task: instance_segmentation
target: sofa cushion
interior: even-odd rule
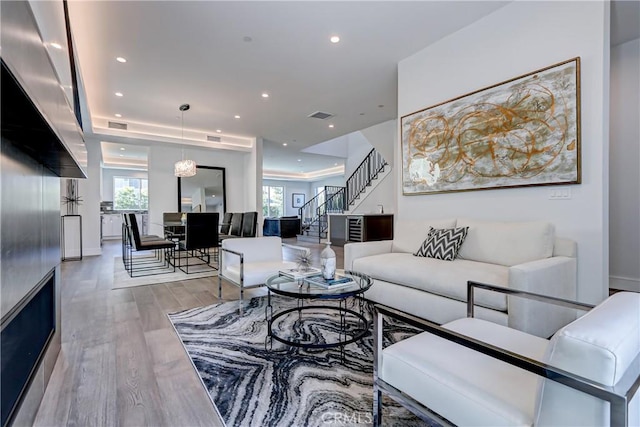
[[[467,234],[468,227],[453,228],[447,229],[435,229],[431,227],[428,236],[416,253],[414,253],[415,256],[424,257],[450,261],[454,260],[457,256],[458,251]]]
[[[409,253],[388,253],[355,259],[353,263],[353,270],[367,274],[373,278],[414,288],[461,301],[467,301],[467,281],[471,280],[501,286],[508,286],[508,268],[503,266],[464,260],[444,261],[431,258],[416,257]],[[478,290],[475,296],[476,304],[497,310],[506,311],[507,307],[507,296],[501,293]]]
[[[457,425],[531,425],[533,420],[535,397],[538,380],[537,376],[428,333],[422,333],[392,345],[383,350],[380,378],[409,395]],[[478,319],[460,319],[442,326],[446,328],[536,360],[542,360],[548,341],[516,330]]]
[[[464,219],[458,219],[456,227],[468,226],[469,230],[467,236],[458,253],[458,258],[474,261],[511,266],[535,260],[552,257],[555,238],[555,231],[553,225],[547,222],[538,221],[530,222],[489,222]]]
[[[452,228],[456,226],[456,219],[450,219],[448,220],[418,220],[396,221],[394,225],[394,237],[392,247],[392,252],[397,252],[414,253],[428,236],[430,227],[437,229]]]

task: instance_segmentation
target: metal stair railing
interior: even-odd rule
[[[309,229],[313,223],[318,222],[317,213],[319,205],[321,200],[324,200],[324,192],[318,194],[307,202],[298,210],[298,214],[300,218],[300,229],[298,234],[303,235],[304,231]]]
[[[365,191],[366,187],[370,186],[372,181],[378,177],[379,173],[383,171],[388,164],[381,154],[377,152],[374,147],[369,153],[348,179],[346,182],[346,209]]]
[[[298,213],[301,219],[301,226],[299,234],[302,234],[312,228],[317,226],[319,239],[321,239],[323,233],[325,233],[328,227],[327,216],[328,213],[340,213],[344,212],[344,195],[345,187],[333,186],[325,186],[325,189],[300,208]]]
[[[345,209],[345,187],[336,187],[338,190],[328,197],[325,203],[319,206],[317,211],[318,217],[318,243],[320,243],[322,237],[326,235],[328,228],[328,213],[343,213]]]
[[[328,226],[327,214],[332,213],[343,213],[361,194],[384,169],[388,164],[384,158],[373,148],[348,179],[345,187],[333,186],[325,186],[324,190],[310,200],[298,210],[299,215],[301,219],[299,234],[303,234],[313,227],[317,227],[318,231],[318,239],[319,243],[323,234],[327,232]]]

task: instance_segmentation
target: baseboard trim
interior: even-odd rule
[[[612,289],[623,290],[627,291],[640,292],[640,279],[635,279],[623,277],[615,276],[610,276],[609,287]]]
[[[102,249],[98,247],[99,248],[88,248],[84,250],[83,251],[83,256],[97,256],[102,254]]]

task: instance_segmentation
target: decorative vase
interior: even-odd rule
[[[186,225],[187,217],[186,213],[182,213],[181,218],[181,223],[182,225]]]
[[[335,275],[336,267],[336,255],[334,251],[330,246],[332,242],[326,242],[326,247],[322,251],[320,255],[321,261],[321,268],[323,277],[328,280],[334,279]]]

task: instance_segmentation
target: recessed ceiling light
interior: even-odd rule
[[[240,115],[235,115],[234,118],[236,119],[240,119]]]
[[[385,106],[383,104],[379,104],[378,106],[379,108],[383,108]]]
[[[299,162],[303,161],[301,159],[297,159],[298,163]]]
[[[115,117],[121,118],[123,116],[121,114],[117,113],[116,112]]]
[[[123,97],[123,93],[119,92],[115,92],[115,95],[118,97]]]
[[[53,42],[55,43],[50,43],[50,45],[54,48],[58,49],[62,49],[62,46],[58,43]]]
[[[333,43],[338,43],[340,41],[340,37],[335,35],[333,36],[331,36],[330,41]]]
[[[125,148],[123,147],[120,148],[121,151],[125,151]]]
[[[281,144],[284,146],[285,146],[289,145],[286,143]]]
[[[218,133],[221,133],[223,131],[220,129],[216,129],[217,134]]]
[[[364,116],[366,114],[362,112],[358,114],[361,116]]]
[[[338,166],[338,163],[334,163],[334,166]]]
[[[124,155],[122,154],[118,155],[121,157],[124,157]]]
[[[123,57],[116,57],[116,60],[121,63],[125,63],[128,61]]]
[[[330,128],[334,128],[334,125],[333,124],[329,124],[328,127]]]
[[[261,94],[262,98],[269,98],[269,94],[265,92]]]

